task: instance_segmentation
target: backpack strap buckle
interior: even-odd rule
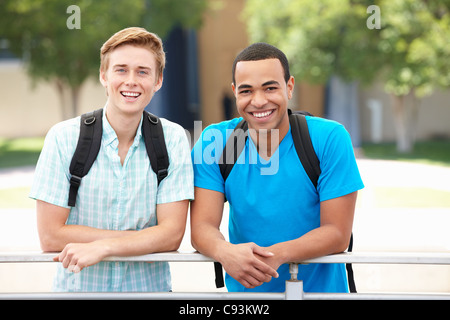
[[[157,176],[158,182],[158,186],[160,182],[166,177],[167,177],[168,173],[168,170],[165,168],[163,169],[158,170]]]
[[[70,184],[76,187],[79,187],[81,183],[82,179],[82,178],[72,174],[72,175],[70,179]]]

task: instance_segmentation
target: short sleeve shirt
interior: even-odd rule
[[[109,123],[104,111],[102,141],[100,151],[88,174],[83,178],[78,193],[75,207],[71,208],[66,224],[81,225],[110,230],[140,230],[157,225],[156,205],[188,199],[193,199],[193,175],[189,143],[182,127],[165,119],[161,119],[170,163],[167,176],[157,187],[157,178],[151,167],[141,131],[142,118],[133,143],[122,165],[118,153],[118,140],[115,132]],[[59,265],[54,283],[54,291],[142,291],[171,291],[170,270],[167,262],[148,263],[144,262],[101,262],[95,265],[85,268],[79,273],[71,273]],[[33,183],[29,197],[70,209],[67,204],[70,184],[69,166],[78,141],[80,126],[80,116],[60,123],[51,128],[46,137],[43,149],[37,164]]]
[[[321,172],[316,190],[304,169],[298,157],[290,130],[280,143],[279,147],[268,161],[260,156],[252,139],[247,139],[243,149],[225,183],[220,172],[218,162],[228,137],[241,119],[235,119],[210,126],[203,131],[192,152],[195,186],[224,193],[229,203],[229,239],[232,244],[252,242],[264,247],[298,238],[320,226],[320,202],[346,195],[362,188],[363,184],[359,173],[349,135],[343,126],[336,122],[316,117],[307,116],[307,121],[312,143],[320,163]],[[345,266],[341,264],[310,264],[299,266],[299,279],[304,280],[304,290],[310,292],[347,292],[348,288]],[[262,291],[285,292],[285,280],[291,279],[287,265],[281,265],[278,271],[280,277],[253,289],[247,289],[227,274],[226,283],[229,291]]]

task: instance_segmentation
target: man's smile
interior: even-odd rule
[[[262,119],[270,116],[274,111],[275,110],[269,110],[265,111],[260,111],[250,112],[255,118]]]
[[[127,98],[136,98],[140,96],[141,94],[142,93],[127,91],[121,91],[122,96],[126,97]]]

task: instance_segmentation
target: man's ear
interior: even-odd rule
[[[101,70],[100,69],[99,78],[99,79],[102,85],[106,88],[107,88],[107,81],[106,74]]]
[[[155,92],[154,90],[155,94],[162,86],[163,82],[163,73],[161,73],[158,78],[157,84],[155,86]]]
[[[235,84],[233,83],[231,83],[231,87],[234,94],[236,97],[236,91]]]
[[[293,76],[291,76],[287,83],[288,97],[290,100],[292,97],[295,86],[295,80]]]

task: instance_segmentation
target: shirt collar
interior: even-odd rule
[[[115,142],[116,147],[118,143],[118,139],[116,133],[112,127],[107,119],[106,114],[106,107],[105,105],[102,120],[103,125],[103,129],[102,138],[105,144],[105,145],[109,145]],[[141,119],[137,129],[136,135],[133,144],[134,147],[138,146],[142,136],[142,132],[141,127],[142,129],[143,116],[141,116]]]

